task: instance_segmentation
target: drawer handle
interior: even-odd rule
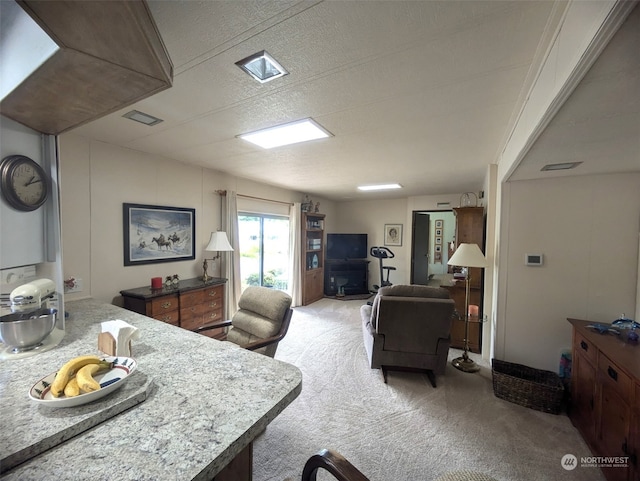
[[[212,297],[216,296],[217,292],[215,291],[210,291],[208,295],[210,296],[208,297]]]
[[[161,307],[165,309],[171,308],[172,304],[171,302],[164,302]]]
[[[164,316],[161,320],[164,322],[168,322],[171,321],[171,316]]]
[[[218,314],[216,313],[212,313],[211,315],[210,313],[210,318],[213,319],[217,318],[218,316]]]
[[[583,350],[588,351],[588,347],[589,347],[587,343],[585,341],[581,341],[580,344],[580,346]]]
[[[210,303],[210,307],[217,307],[218,303],[217,305],[217,301],[214,301]]]
[[[609,366],[607,371],[608,375],[614,380],[617,381],[618,375],[617,371],[615,370],[610,366]]]

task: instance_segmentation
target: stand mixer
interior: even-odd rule
[[[52,280],[43,278],[34,280],[17,287],[10,293],[10,313],[0,317],[0,339],[8,348],[0,350],[0,359],[7,359],[13,357],[22,357],[51,349],[59,343],[64,335],[64,318],[59,320],[58,311],[49,305],[55,300],[56,290],[55,284]]]

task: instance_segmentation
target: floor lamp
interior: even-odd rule
[[[462,356],[457,358],[452,361],[452,365],[458,369],[465,372],[476,372],[481,368],[468,356],[469,346],[469,312],[470,290],[470,273],[468,268],[472,267],[479,268],[483,268],[487,266],[487,262],[485,257],[477,244],[461,243],[448,261],[448,265],[467,268],[465,284],[465,316],[464,314],[465,326],[464,351]]]
[[[205,248],[205,251],[215,251],[219,252],[212,258],[210,259],[204,259],[203,264],[203,271],[204,271],[202,279],[205,284],[211,277],[207,274],[208,264],[208,260],[213,261],[221,257],[220,252],[233,251],[233,249],[229,242],[227,237],[226,232],[223,231],[211,232],[211,237],[208,244]]]

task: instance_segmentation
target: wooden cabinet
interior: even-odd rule
[[[224,290],[226,279],[213,278],[205,283],[199,278],[180,281],[179,287],[173,288],[152,289],[148,287],[143,287],[120,291],[123,297],[125,308],[188,330],[194,331],[203,325],[221,321],[224,315]],[[212,337],[219,337],[224,334],[222,329],[203,331],[203,334]]]
[[[302,301],[303,305],[308,305],[324,297],[324,223],[325,215],[314,213],[303,213],[301,225],[302,253],[301,267],[302,269]]]
[[[22,0],[18,4],[57,44],[59,49],[1,100],[0,109],[4,115],[35,130],[49,134],[58,134],[125,107],[170,87],[173,80],[173,66],[145,1],[117,2],[89,2],[79,2],[72,0],[49,2]]]
[[[484,207],[462,207],[453,209],[456,218],[455,243],[456,248],[460,243],[476,243],[484,253]],[[477,305],[479,309],[479,316],[475,319],[470,319],[469,330],[469,347],[472,352],[480,353],[482,345],[482,323],[477,321],[483,319],[482,301],[483,297],[483,268],[469,268],[470,284],[470,305]],[[465,325],[464,319],[465,313],[465,281],[457,281],[453,286],[445,285],[441,286],[448,289],[451,297],[455,303],[455,308],[459,318],[452,321],[451,334],[451,347],[464,349]]]
[[[586,327],[591,322],[569,319],[573,327],[573,361],[571,385],[571,402],[569,416],[572,422],[583,436],[594,456],[618,458],[614,466],[601,466],[602,471],[609,481],[630,481],[638,479],[638,425],[640,414],[640,347],[626,343],[617,337],[609,334],[600,334]]]

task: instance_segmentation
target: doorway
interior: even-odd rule
[[[446,275],[448,271],[447,263],[451,252],[451,247],[455,239],[455,217],[452,210],[438,211],[413,211],[412,218],[411,275],[411,283],[421,285],[439,285]]]

